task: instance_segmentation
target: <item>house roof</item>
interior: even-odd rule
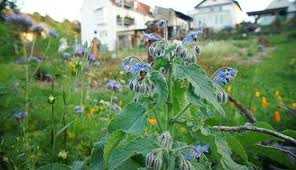
[[[141,13],[145,15],[151,15],[151,11],[149,10],[152,8],[148,5],[141,2],[137,1],[137,5],[136,10]]]
[[[178,11],[176,11],[174,10],[175,13],[177,17],[178,17],[184,20],[189,21],[193,21],[193,18]]]
[[[284,11],[290,13],[296,12],[296,6],[295,2],[291,2],[288,0],[273,0],[267,7],[265,10],[257,11],[247,12],[247,13],[249,16],[254,15],[271,14],[275,13],[276,12],[280,12]]]
[[[273,14],[277,12],[285,11],[289,8],[287,7],[283,7],[279,8],[267,9],[264,10],[258,11],[247,12],[247,13],[249,16],[260,15],[269,14]]]
[[[202,1],[193,8],[197,8],[206,1],[208,0],[204,0]],[[241,10],[242,10],[241,6],[239,4],[236,0],[232,0],[240,9]]]

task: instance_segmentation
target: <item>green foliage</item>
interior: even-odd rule
[[[71,167],[68,166],[63,164],[53,163],[54,164],[49,164],[38,168],[38,170],[71,170]]]
[[[74,161],[72,166],[71,170],[84,170],[84,168],[85,162],[83,161]]]
[[[137,137],[132,140],[125,141],[121,143],[115,148],[110,157],[109,163],[109,167],[111,170],[116,168],[123,164],[129,158],[135,155],[141,154],[144,157],[150,152],[154,149],[159,147],[157,140],[155,136],[148,136],[146,137]]]
[[[205,99],[215,107],[218,112],[223,113],[224,113],[223,109],[218,102],[215,95],[214,91],[213,86],[210,80],[206,75],[204,71],[197,65],[192,64],[187,66],[177,65],[174,68],[174,74],[176,75],[176,79],[183,80],[185,79],[191,83],[191,84],[194,88],[194,93],[198,96]]]
[[[104,136],[100,141],[95,144],[92,150],[90,162],[90,169],[95,170],[100,170],[104,169],[104,164],[105,166],[104,159],[104,146],[106,142],[107,139]]]
[[[167,83],[164,76],[160,73],[155,71],[151,73],[151,79],[155,85],[156,87],[155,92],[158,96],[157,97],[158,99],[156,101],[157,104],[163,104],[167,101],[168,93],[168,88]]]
[[[214,141],[217,148],[217,153],[220,154],[221,157],[220,164],[221,165],[223,169],[228,169],[232,170],[237,169],[249,169],[245,166],[240,165],[233,161],[231,157],[231,153],[232,153],[227,143],[224,139],[218,137],[214,139],[216,140]]]
[[[234,152],[238,155],[246,162],[248,162],[248,158],[247,153],[246,153],[244,148],[235,137],[230,134],[226,134],[226,139],[229,146]]]
[[[117,130],[121,130],[120,129],[127,133],[143,133],[147,124],[147,117],[145,113],[146,112],[146,108],[142,105],[138,103],[134,103],[127,105],[126,108],[113,119],[111,121],[109,127],[109,131],[110,133]]]

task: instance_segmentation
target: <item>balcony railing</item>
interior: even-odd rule
[[[124,6],[126,8],[134,8],[134,0],[117,0],[116,2],[117,6],[121,7]]]
[[[123,18],[119,16],[117,16],[117,25],[127,26],[131,26],[135,24],[135,19],[130,17],[125,17]]]

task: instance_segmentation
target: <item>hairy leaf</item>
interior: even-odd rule
[[[194,88],[194,93],[204,99],[205,99],[215,107],[218,112],[223,113],[225,113],[224,112],[217,100],[216,97],[212,83],[205,73],[199,66],[195,64],[185,66],[183,65],[176,65],[174,68],[174,75],[176,79],[182,80],[186,79]]]
[[[246,153],[244,148],[243,147],[235,137],[234,137],[230,134],[226,134],[226,136],[227,142],[230,148],[238,155],[246,162],[248,161],[248,157]]]
[[[285,166],[289,167],[289,169],[296,169],[296,165],[295,161],[293,164],[293,160],[288,158],[288,156],[284,153],[278,150],[277,150],[270,148],[265,148],[257,146],[255,146],[253,150],[253,152],[254,152],[261,156],[266,157],[279,163]]]
[[[168,95],[168,86],[165,78],[161,73],[154,71],[151,74],[151,79],[155,85],[156,87],[156,94],[158,94],[157,104],[163,104],[167,101]]]
[[[109,161],[109,168],[112,170],[120,166],[127,160],[131,157],[137,154],[141,154],[144,157],[150,152],[154,149],[159,147],[159,145],[156,137],[154,136],[150,136],[146,137],[138,137],[131,141],[125,145],[118,147],[115,148],[111,154]]]
[[[103,156],[104,154],[103,149],[104,151],[104,146],[106,142],[107,138],[105,137],[103,137],[100,141],[95,144],[92,150],[90,161],[90,169],[95,170],[100,170],[104,169],[104,158]]]
[[[108,163],[107,165],[110,156],[111,156],[112,151],[120,144],[121,140],[125,137],[126,133],[121,130],[120,130],[113,132],[110,137],[108,138],[106,143],[104,149],[103,155],[105,163],[105,167],[108,167]]]
[[[36,170],[71,170],[71,167],[66,165],[57,163],[52,163],[54,164],[50,164],[43,166],[40,167]]]
[[[122,165],[115,169],[118,170],[135,170],[142,167],[141,166],[138,162],[137,162],[131,159],[129,159],[122,164]]]
[[[182,83],[177,81],[175,81],[173,85],[174,93],[172,97],[173,99],[173,108],[174,114],[177,114],[180,110],[186,106],[188,102],[186,96],[186,94],[187,86],[182,86]]]
[[[217,148],[217,154],[218,152],[221,156],[221,161],[220,159],[221,166],[225,169],[237,170],[238,169],[242,170],[244,169],[248,169],[247,167],[236,163],[236,161],[235,163],[231,157],[231,153],[232,153],[227,143],[224,139],[220,137],[216,137],[215,140],[215,144]]]
[[[296,131],[295,130],[287,129],[281,132],[282,133],[291,137],[296,138]]]
[[[120,129],[127,133],[143,133],[146,127],[147,123],[147,115],[145,114],[146,110],[146,108],[142,105],[138,103],[132,103],[128,105],[126,105],[128,106],[113,119],[111,121],[108,129],[111,134],[112,132]]]
[[[72,165],[72,166],[71,170],[84,170],[84,161],[74,161]]]

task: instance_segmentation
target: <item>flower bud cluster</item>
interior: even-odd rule
[[[146,157],[146,167],[153,168],[155,170],[160,170],[163,164],[163,154],[161,149],[157,149],[149,153]]]
[[[164,132],[160,137],[160,143],[161,147],[170,149],[172,148],[172,144],[173,140],[171,134],[167,131],[168,132]]]
[[[193,170],[194,168],[190,161],[186,160],[182,157],[181,156],[179,162],[178,166],[179,170]]]
[[[149,93],[153,93],[155,88],[155,86],[153,82],[151,81],[150,77],[147,76],[143,77],[140,75],[141,76],[137,76],[133,78],[134,79],[130,81],[129,86],[130,90],[135,92],[138,93],[146,94]]]

